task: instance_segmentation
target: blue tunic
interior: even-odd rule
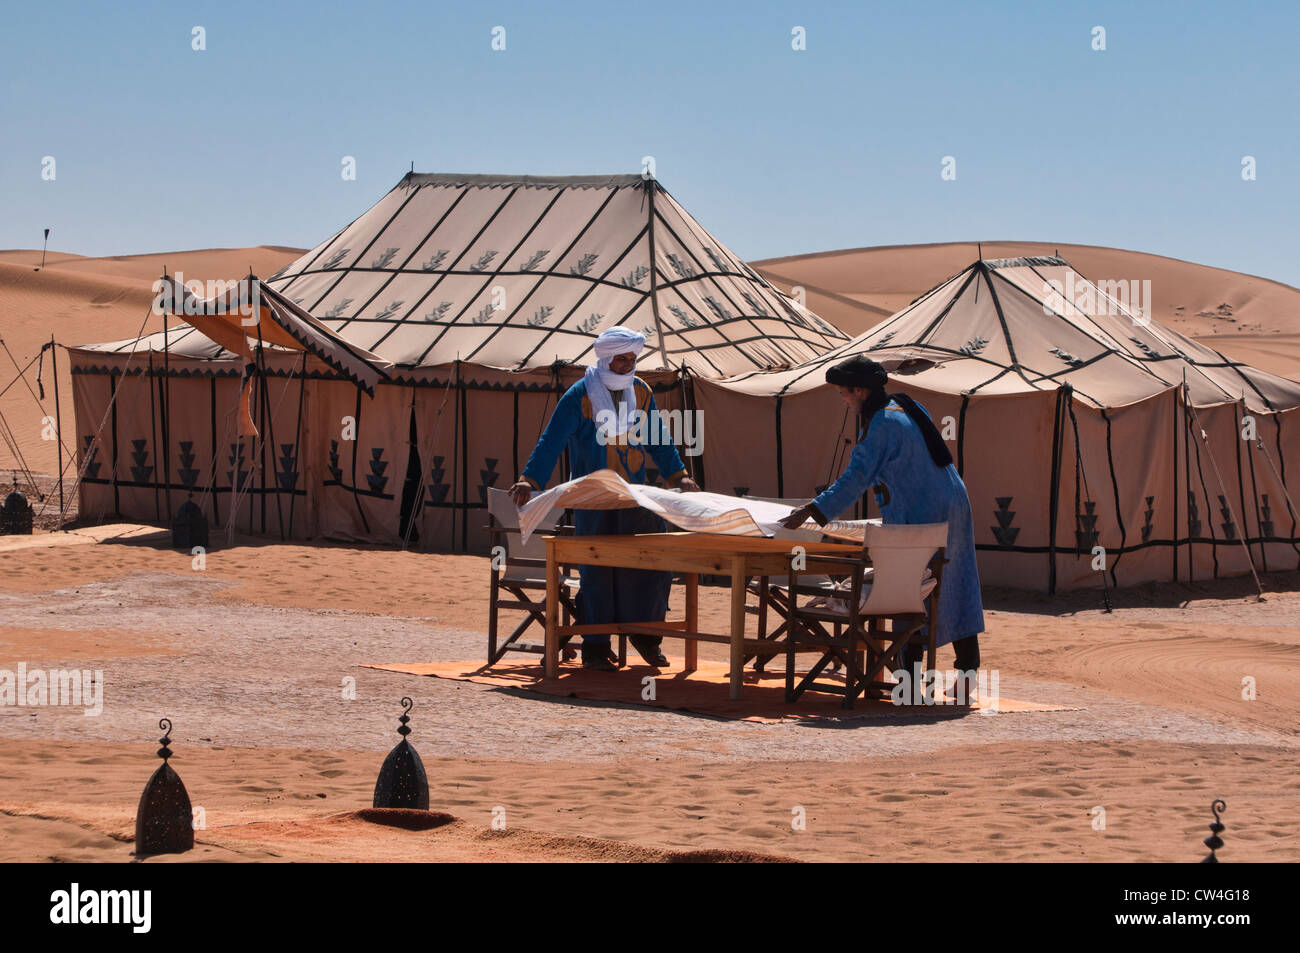
[[[586,394],[586,380],[579,380],[562,396],[522,473],[538,490],[546,486],[565,447],[569,450],[571,480],[602,469],[611,469],[630,483],[647,483],[647,458],[652,461],[666,481],[685,475],[682,459],[653,414],[657,409],[650,387],[638,378],[634,383],[637,408],[649,414],[657,435],[645,445],[631,442],[628,434],[603,444],[598,440],[591,403]],[[666,617],[671,580],[669,572],[580,565],[579,607],[582,624],[661,621]],[[664,521],[648,511],[638,508],[626,510],[574,510],[575,535],[621,534],[665,531]],[[608,636],[585,636],[584,645],[608,643]]]
[[[920,429],[894,401],[873,415],[865,436],[854,448],[849,465],[837,480],[812,502],[825,518],[833,519],[851,507],[873,484],[886,484],[888,501],[877,495],[884,523],[904,524],[948,522],[948,531],[939,607],[938,646],[984,631],[981,593],[977,570],[972,518],[966,488],[954,465],[939,468],[934,464]]]

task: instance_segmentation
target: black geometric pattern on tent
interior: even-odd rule
[[[444,466],[445,456],[433,456],[428,487],[428,494],[424,502],[425,507],[442,507],[452,486],[444,481],[446,470]]]
[[[492,458],[484,457],[485,465],[480,471],[481,482],[477,487],[481,504],[487,507],[487,490],[495,487],[497,481],[501,475],[496,469],[498,458]]]
[[[1014,497],[995,497],[996,507],[993,514],[998,525],[991,528],[999,547],[1004,548],[1013,546],[1020,530],[1012,524],[1017,513],[1010,508]]]
[[[613,200],[618,190],[614,189],[560,254],[554,256],[552,265],[544,272],[527,272],[538,275],[538,279],[511,313],[504,318],[478,347],[465,358],[470,361],[494,340],[501,330],[509,326],[511,321],[529,302],[546,277],[554,277],[561,261],[571,253],[603,212]],[[570,331],[562,327],[568,320],[582,310],[587,299],[597,287],[597,283],[592,283],[567,313],[559,318],[556,323],[531,351],[520,360],[519,366],[523,366],[557,333],[575,333],[590,337],[590,332]],[[613,258],[601,276],[601,281],[605,281],[609,275],[635,247],[645,230],[641,230],[618,256]],[[641,305],[644,295],[616,322],[612,326],[617,326]],[[437,343],[436,339],[421,355],[421,362]],[[520,245],[541,222],[541,218],[530,229]],[[570,274],[569,278],[584,278],[587,276]],[[547,210],[554,205],[554,200]]]
[[[327,467],[331,478],[324,481],[322,485],[328,487],[337,486],[356,495],[392,501],[395,497],[393,493],[385,492],[389,479],[387,471],[390,461],[385,459],[386,447],[370,447],[367,462],[367,471],[363,473],[365,486],[351,485],[343,479],[344,474],[340,461],[340,445],[338,440],[331,439]]]
[[[536,278],[503,321],[463,359],[472,360],[506,326],[515,327],[516,316],[537,312],[528,323],[547,329],[524,362],[546,347],[555,335],[594,337],[585,306],[589,295],[600,285],[638,291],[638,299],[624,315],[616,315],[613,323],[623,323],[650,293],[638,287],[649,275],[652,285],[664,277],[651,262],[623,264],[646,232],[658,227],[675,237],[689,272],[680,282],[666,281],[664,288],[691,281],[707,289],[701,295],[715,314],[702,315],[691,297],[682,297],[683,305],[696,313],[699,326],[715,330],[742,321],[749,331],[737,339],[718,342],[694,339],[687,328],[659,325],[651,349],[664,349],[666,369],[668,354],[699,353],[718,348],[735,348],[758,368],[794,364],[799,359],[785,350],[783,342],[792,341],[815,350],[839,343],[846,337],[831,325],[801,316],[768,281],[732,256],[668,197],[674,218],[682,218],[710,260],[706,265],[654,202],[656,193],[668,196],[658,184],[635,175],[581,180],[530,180],[525,177],[407,176],[398,186],[408,192],[355,255],[345,245],[356,220],[317,249],[300,270],[289,275],[285,269],[267,281],[283,296],[292,295],[299,279],[336,273],[303,307],[312,314],[338,290],[349,272],[386,274],[386,278],[346,312],[330,310],[336,333],[355,322],[381,322],[391,326],[369,347],[379,347],[401,325],[411,323],[446,277],[471,275],[480,280],[449,321],[443,304],[430,322],[441,329],[412,366],[423,365],[451,326],[464,325],[471,306],[493,282],[508,275]],[[373,312],[399,274],[413,274],[410,263],[437,238],[441,226],[471,189],[502,188],[504,196],[486,216],[469,242],[460,237],[443,242],[454,257],[435,256],[420,273],[437,275],[413,303],[390,301],[377,316]],[[571,266],[567,260],[619,192],[625,189],[643,190],[649,195],[647,223],[626,247],[605,262],[599,249],[589,250]],[[521,263],[519,255],[537,229],[543,227],[567,187],[606,189],[602,202],[563,251],[535,248]],[[476,261],[466,261],[472,249],[522,189],[553,188],[556,194],[542,208],[508,251],[479,254]],[[391,227],[425,186],[458,190],[422,241],[415,243],[399,263],[395,258],[398,239],[388,238]],[[587,282],[587,290],[562,314],[553,314],[551,301],[531,307],[544,278],[557,278]],[[750,285],[750,291],[729,290],[722,277]],[[749,353],[766,349],[772,353],[767,364]],[[754,322],[760,317],[770,322],[764,331]],[[782,322],[789,332],[771,326],[773,318]],[[700,356],[720,374],[719,368],[705,354]],[[543,272],[536,267],[543,260],[550,262]]]

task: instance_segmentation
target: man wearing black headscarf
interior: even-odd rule
[[[940,595],[936,644],[954,643],[957,671],[965,673],[967,697],[973,696],[973,674],[980,664],[977,634],[984,629],[981,594],[976,563],[971,513],[965,486],[952,461],[951,454],[925,409],[904,393],[887,393],[888,377],[882,365],[860,354],[828,368],[825,380],[838,389],[844,402],[856,411],[860,432],[848,466],[835,483],[804,507],[794,510],[784,525],[796,529],[810,518],[823,525],[849,508],[873,485],[884,523],[908,524],[948,522],[946,559]],[[900,660],[910,674],[917,659],[915,646],[905,646]]]

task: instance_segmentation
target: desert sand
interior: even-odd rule
[[[1116,593],[1112,614],[1092,592],[1055,597],[989,591],[985,665],[999,669],[1003,695],[1060,706],[1062,710],[981,716],[956,710],[759,724],[641,705],[639,680],[629,671],[627,700],[584,701],[365,668],[376,663],[483,659],[488,565],[484,558],[242,539],[212,551],[202,572],[148,528],[101,527],[0,545],[0,667],[75,667],[103,672],[104,710],[96,717],[71,708],[5,708],[0,726],[0,857],[6,860],[129,860],[138,793],[154,767],[158,717],[173,719],[173,763],[205,817],[194,852],[169,860],[675,860],[692,851],[726,851],[731,859],[872,860],[1185,860],[1199,858],[1211,799],[1228,800],[1225,860],[1295,860],[1300,784],[1300,575],[1268,575],[1266,601],[1254,601],[1244,579]],[[425,830],[404,830],[366,817],[379,764],[393,743],[402,695],[414,698],[412,739],[428,768],[432,808],[456,820]],[[720,627],[727,614],[726,589],[702,589],[703,624]],[[1241,698],[1245,675],[1259,686],[1254,701]]]
[[[0,335],[10,354],[0,347],[0,390],[16,378],[18,365],[26,367],[52,335],[59,344],[74,346],[134,338],[139,334],[162,330],[161,318],[149,315],[153,283],[166,271],[202,281],[236,279],[250,272],[267,278],[303,253],[301,249],[263,246],[247,249],[211,249],[144,255],[89,258],[50,251],[42,269],[40,250],[0,250]],[[57,474],[56,444],[41,439],[41,418],[55,413],[53,378],[50,353],[45,352],[43,380],[46,398],[40,402],[34,364],[27,374],[27,386],[20,380],[0,396],[0,412],[17,436],[27,468],[41,474]],[[59,395],[63,413],[72,416],[71,383],[67,355],[57,354]],[[0,442],[0,472],[8,485],[8,470],[15,466],[12,452]],[[64,420],[65,435],[72,432],[71,420]]]

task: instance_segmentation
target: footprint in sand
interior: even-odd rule
[[[1020,796],[1029,797],[1054,798],[1059,797],[1059,791],[1048,787],[1028,787],[1019,789],[1015,792]]]

